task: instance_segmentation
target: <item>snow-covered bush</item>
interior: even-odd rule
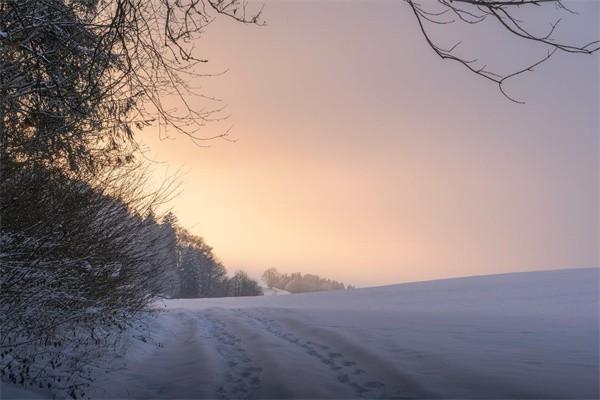
[[[101,356],[117,345],[120,334],[161,291],[163,269],[159,263],[162,239],[154,225],[140,215],[153,200],[139,198],[136,187],[129,185],[135,174],[124,177],[120,184],[112,183],[112,190],[98,188],[59,173],[15,163],[4,162],[1,180],[0,214],[2,218],[0,266],[0,376],[10,382],[58,389],[79,397],[91,369],[101,366]]]

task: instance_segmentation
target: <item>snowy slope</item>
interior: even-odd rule
[[[166,311],[156,322],[156,335],[164,339],[164,347],[130,365],[128,369],[112,376],[104,394],[111,397],[134,396],[138,397],[283,398],[369,397],[536,398],[596,398],[598,394],[598,268],[489,276],[435,281],[356,290],[284,296],[168,301]]]
[[[155,339],[161,341],[163,347],[150,349],[134,345],[126,358],[130,360],[127,368],[101,378],[97,397],[178,398],[377,398],[394,397],[499,398],[597,398],[599,381],[598,312],[598,269],[576,269],[476,277],[434,281],[355,290],[292,295],[218,299],[172,300],[162,305],[165,311],[154,321],[152,328]]]

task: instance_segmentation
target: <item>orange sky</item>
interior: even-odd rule
[[[201,72],[229,71],[221,76],[191,81],[206,94],[223,98],[231,117],[223,124],[208,125],[201,133],[210,137],[233,125],[232,137],[238,142],[213,141],[210,148],[200,148],[173,133],[174,140],[159,141],[155,130],[147,129],[138,136],[150,157],[162,162],[152,166],[157,180],[179,169],[185,171],[180,194],[171,204],[182,225],[205,238],[230,270],[244,269],[257,278],[265,268],[315,273],[360,286],[395,283],[404,281],[511,271],[599,265],[598,244],[598,158],[598,58],[557,56],[553,62],[510,85],[514,94],[528,101],[526,105],[511,104],[497,92],[497,88],[454,65],[437,59],[420,36],[408,8],[400,2],[266,2],[266,27],[241,26],[226,20],[216,20],[197,44],[197,52],[211,61]],[[598,37],[598,5],[592,2],[577,2],[584,13],[572,34],[588,39]],[[510,57],[530,56],[537,48],[517,45]],[[189,99],[196,106],[207,105],[200,100]]]

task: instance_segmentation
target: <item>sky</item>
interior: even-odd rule
[[[170,131],[171,139],[161,140],[155,129],[146,129],[137,135],[145,149],[156,181],[179,171],[182,175],[178,196],[169,203],[182,225],[204,238],[230,271],[242,269],[257,277],[270,266],[284,272],[314,273],[361,287],[460,276],[599,265],[599,57],[559,55],[533,72],[512,80],[506,86],[512,95],[527,102],[523,106],[506,100],[494,85],[470,73],[458,64],[440,60],[424,42],[410,8],[403,2],[266,1],[264,11],[265,27],[243,25],[219,17],[195,44],[197,54],[210,59],[199,72],[216,76],[191,79],[190,85],[202,93],[222,99],[216,106],[226,105],[227,121],[207,125],[199,134],[209,137],[231,128],[231,141],[213,140],[208,147],[197,147],[187,138]],[[513,42],[492,26],[470,31],[443,25],[433,31],[442,41],[463,40],[460,50],[503,68],[520,67],[545,55],[545,50],[530,43]],[[581,42],[598,39],[599,3],[583,0],[570,3],[581,15],[568,17],[561,27],[563,37]],[[189,103],[197,107],[215,107],[200,98],[188,97]]]

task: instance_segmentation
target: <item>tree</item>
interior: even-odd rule
[[[533,70],[559,52],[573,54],[592,55],[600,50],[600,41],[595,40],[580,44],[564,41],[556,37],[559,25],[563,18],[559,15],[550,21],[553,10],[566,15],[577,14],[565,5],[564,0],[441,0],[431,1],[405,0],[414,13],[420,29],[427,43],[439,57],[460,63],[470,71],[496,84],[504,96],[513,101],[522,103],[507,93],[504,87],[506,81],[524,73]],[[509,37],[519,40],[533,43],[545,50],[543,56],[533,61],[526,62],[512,70],[502,73],[490,67],[484,62],[479,62],[477,57],[471,57],[459,54],[457,50],[461,44],[460,40],[444,45],[432,35],[431,28],[436,25],[460,24],[466,26],[482,25],[487,22],[493,25]],[[485,39],[486,44],[493,48],[496,44],[497,37]]]
[[[274,268],[270,268],[266,270],[265,270],[262,275],[262,280],[266,283],[269,288],[272,288],[276,286],[278,281],[281,277],[281,274]]]
[[[306,292],[315,291],[315,288],[313,287],[307,282],[298,277],[294,277],[282,289],[292,293],[301,293]]]
[[[194,296],[186,295],[182,297],[214,297],[227,296],[226,272],[225,268],[213,253],[212,248],[206,244],[202,238],[191,233],[180,226],[177,230],[177,240],[180,251],[188,254],[189,261],[185,267],[182,266],[181,282],[180,283],[181,287],[198,287],[197,291]]]
[[[161,254],[160,259],[163,265],[165,272],[165,279],[163,283],[163,293],[168,297],[174,297],[178,296],[180,285],[180,267],[181,263],[180,256],[180,250],[178,246],[178,239],[177,232],[178,228],[176,216],[171,211],[163,217],[161,227],[161,234],[163,242],[161,246]]]
[[[335,281],[329,279],[325,279],[313,274],[303,274],[298,272],[290,274],[281,274],[275,268],[270,268],[265,271],[262,276],[263,280],[272,288],[273,287],[295,293],[311,292],[315,291],[342,290],[346,288],[343,283]]]
[[[250,279],[246,273],[242,271],[237,271],[234,275],[229,281],[229,295],[234,297],[239,296],[258,296],[263,294],[262,290],[256,281]]]
[[[195,298],[200,297],[202,290],[201,286],[200,273],[199,253],[198,250],[191,247],[182,248],[181,279],[179,297],[184,298]]]
[[[151,210],[161,202],[165,190],[144,194],[145,175],[135,156],[139,149],[133,131],[155,123],[175,129],[197,142],[211,139],[197,135],[197,131],[214,117],[214,110],[196,111],[187,106],[185,97],[190,93],[182,77],[204,61],[191,55],[192,42],[219,13],[243,23],[258,24],[260,12],[247,15],[245,2],[216,0],[4,0],[0,2],[0,218],[2,222],[0,237],[0,374],[9,381],[58,388],[75,397],[81,396],[89,365],[114,348],[120,334],[159,295],[175,295],[178,285],[180,264],[176,220],[168,216],[159,227]],[[162,99],[175,94],[183,106],[181,115],[162,106]]]
[[[169,126],[198,142],[211,139],[197,135],[198,130],[213,118],[216,110],[197,111],[190,108],[184,97],[191,94],[183,77],[194,72],[192,68],[207,61],[192,55],[193,42],[214,18],[212,14],[225,16],[243,23],[260,24],[260,10],[252,14],[246,12],[246,3],[235,0],[154,0],[144,1],[122,0],[5,0],[0,3],[0,113],[1,157],[77,173],[95,174],[104,167],[131,163],[138,148],[133,131],[157,122],[161,127]],[[162,106],[163,98],[173,98],[172,93],[180,100],[181,114]]]

